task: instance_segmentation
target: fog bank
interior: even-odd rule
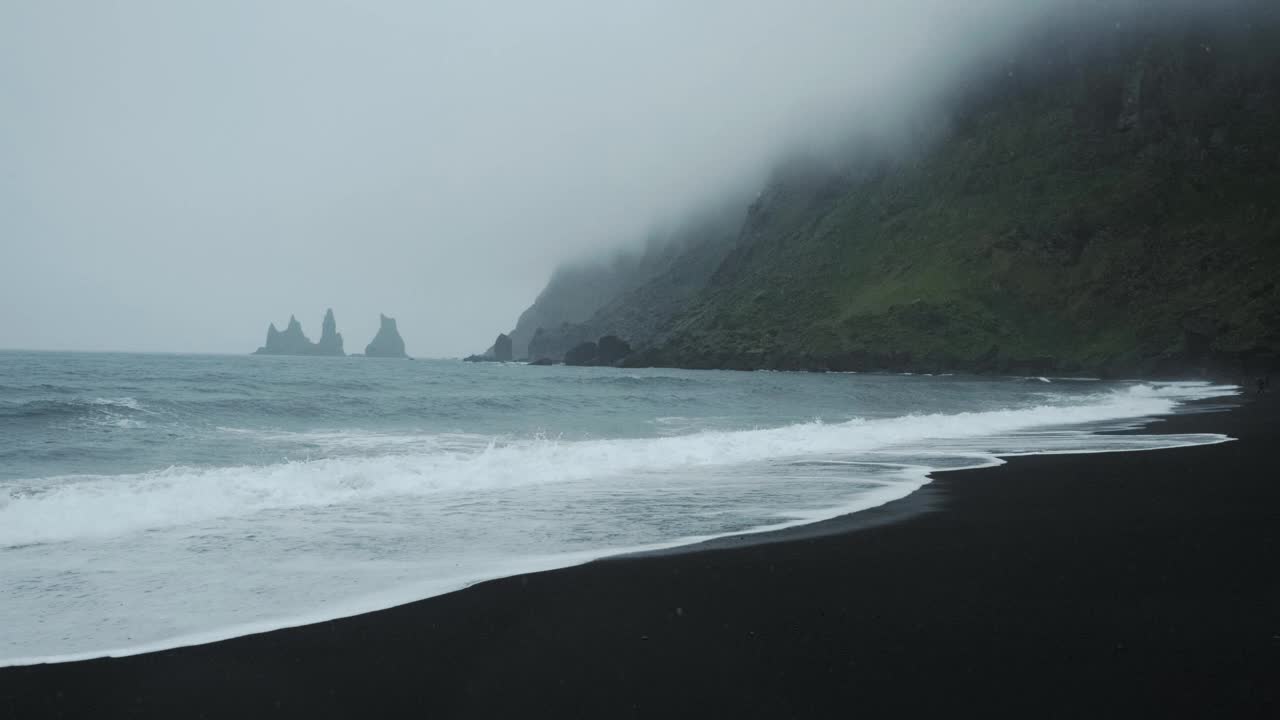
[[[333,307],[349,352],[360,352],[376,331],[380,312],[396,317],[412,356],[450,356],[480,350],[524,308],[560,262],[627,242],[708,202],[755,187],[782,151],[799,146],[819,149],[857,124],[891,128],[928,109],[928,100],[976,58],[999,53],[1016,30],[1043,14],[1050,2],[920,0],[863,2],[756,0],[692,3],[662,0],[625,6],[574,0],[528,3],[282,1],[221,3],[117,2],[6,3],[0,14],[0,347],[248,353],[261,344],[268,324],[296,315],[314,340],[325,308]]]

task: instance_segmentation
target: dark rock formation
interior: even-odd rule
[[[587,325],[565,323],[555,328],[538,328],[529,342],[527,356],[531,358],[546,357],[550,358],[554,361],[563,361],[566,353],[581,343],[590,341],[594,336]]]
[[[508,362],[513,359],[512,342],[511,338],[505,334],[499,334],[493,346],[493,353],[495,361],[504,362]]]
[[[467,356],[463,361],[470,362],[509,362],[513,360],[513,343],[511,338],[505,334],[499,334],[493,346],[483,354],[478,354]]]
[[[632,353],[629,343],[616,336],[609,335],[600,338],[597,342],[588,341],[583,342],[570,349],[564,356],[564,364],[574,366],[620,366]]]
[[[597,357],[598,347],[596,343],[588,341],[579,344],[568,351],[563,358],[566,365],[575,366],[581,366],[594,365]]]
[[[600,338],[597,344],[596,364],[605,365],[614,365],[631,354],[632,350],[628,343],[615,335],[607,335]]]
[[[305,335],[297,318],[292,315],[285,331],[281,332],[276,329],[274,323],[270,323],[265,345],[257,350],[257,354],[308,354],[312,344]]]
[[[367,346],[365,350],[365,356],[372,357],[407,358],[404,342],[397,330],[396,321],[392,318],[380,314],[380,328],[374,338]]]
[[[337,332],[333,313],[331,309],[326,313],[323,325],[321,343],[312,343],[304,333],[300,324],[293,315],[284,331],[278,331],[273,322],[269,327],[265,345],[256,350],[254,354],[273,355],[344,356],[342,336]]]
[[[542,366],[549,366],[554,364],[552,360],[546,357],[542,357],[530,362],[529,365]]]
[[[328,309],[322,323],[322,335],[316,346],[316,353],[322,355],[343,355],[343,338],[336,330],[336,323],[332,309]]]

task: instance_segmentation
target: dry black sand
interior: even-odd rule
[[[1226,432],[1240,441],[1215,446],[1137,453],[1016,458],[1001,468],[941,474],[929,488],[890,506],[752,542],[657,556],[624,558],[481,584],[465,591],[367,615],[144,656],[0,670],[0,718],[81,717],[526,717],[830,717],[997,713],[1028,716],[1280,717],[1280,444],[1276,424],[1280,404],[1265,398],[1229,412],[1181,416],[1156,424],[1155,431]]]

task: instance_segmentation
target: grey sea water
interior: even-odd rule
[[[813,521],[890,502],[923,486],[930,470],[988,465],[1010,454],[1138,450],[1223,441],[1219,435],[1099,435],[1181,409],[1187,401],[1235,394],[1237,388],[1200,383],[1151,383],[1009,378],[631,370],[371,359],[0,352],[0,660],[0,665],[144,651],[346,615],[447,592],[482,579],[572,564],[616,553]]]

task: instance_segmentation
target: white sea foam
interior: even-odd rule
[[[476,436],[436,435],[397,439],[421,451],[372,457],[350,457],[209,469],[182,467],[131,475],[90,475],[8,482],[0,501],[0,547],[104,537],[269,511],[324,506],[391,496],[419,497],[601,479],[631,474],[730,466],[795,457],[861,453],[896,447],[912,447],[966,439],[987,438],[1038,427],[1087,424],[1170,413],[1182,402],[1234,393],[1234,388],[1203,383],[1138,384],[1119,390],[1031,408],[950,414],[918,415],[827,424],[813,422],[776,428],[728,432],[705,432],[669,437],[570,441],[553,439],[479,440]],[[355,435],[345,440],[357,444],[371,442],[369,436]]]
[[[69,662],[104,657],[124,657],[174,648],[216,642],[247,635],[323,622],[386,609],[459,590],[484,581],[575,566],[608,557],[666,550],[737,535],[776,531],[826,520],[874,508],[905,497],[928,482],[929,467],[899,466],[902,482],[886,483],[851,500],[816,511],[787,513],[787,519],[745,531],[686,536],[666,541],[626,546],[599,547],[594,549],[494,560],[475,568],[462,570],[446,576],[401,584],[385,590],[326,603],[306,611],[283,614],[256,621],[218,627],[152,641],[78,652],[26,656],[0,657],[0,667]],[[975,456],[971,462],[948,469],[976,468],[999,463],[996,459]]]
[[[89,401],[89,405],[126,408],[132,410],[143,410],[142,406],[136,399],[131,397],[109,398],[103,398],[99,397]]]
[[[1180,410],[1181,403],[1237,393],[1237,388],[1197,383],[1131,385],[1092,394],[1044,392],[1021,395],[1043,405],[991,411],[804,423],[764,429],[727,431],[707,418],[689,417],[684,434],[620,439],[503,438],[463,434],[357,430],[291,431],[222,428],[227,435],[275,447],[321,450],[339,457],[240,467],[168,469],[131,475],[88,475],[0,481],[0,667],[159,650],[362,613],[456,590],[477,581],[571,565],[618,553],[674,547],[708,539],[809,523],[880,505],[909,495],[929,481],[929,472],[994,465],[1008,455],[1146,450],[1226,441],[1222,435],[1097,434],[1140,425],[1142,419]],[[672,416],[651,422],[660,427],[682,422]]]
[[[137,400],[131,397],[108,398],[98,397],[85,401],[81,401],[76,405],[90,409],[89,411],[77,419],[70,427],[87,426],[128,430],[147,428],[147,422],[136,417],[130,417],[139,414],[155,415]]]
[[[219,432],[246,436],[287,448],[291,446],[305,450],[311,448],[327,451],[360,451],[368,454],[417,452],[422,453],[483,449],[494,441],[494,437],[471,433],[380,432],[358,429],[293,431],[227,427],[216,427]]]

